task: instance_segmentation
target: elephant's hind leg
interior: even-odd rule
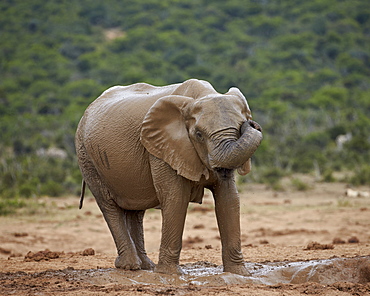
[[[125,211],[127,220],[127,224],[129,227],[131,238],[133,239],[136,249],[138,255],[141,260],[141,269],[148,270],[154,270],[155,265],[149,257],[148,257],[145,249],[144,238],[143,219],[145,212],[144,210],[140,211]]]
[[[134,270],[140,269],[142,263],[140,258],[137,253],[135,246],[130,234],[125,211],[120,208],[115,202],[109,190],[101,179],[92,162],[86,157],[80,159],[80,166],[85,180],[96,200],[99,207],[102,212],[110,230],[117,248],[118,256],[115,262],[115,267],[120,268]]]
[[[120,268],[128,270],[136,270],[141,269],[142,262],[140,258],[137,253],[134,241],[131,237],[127,220],[127,214],[112,200],[107,201],[98,201],[98,204],[102,211],[105,219],[107,223],[115,242],[118,254],[118,256],[115,261],[116,268]]]

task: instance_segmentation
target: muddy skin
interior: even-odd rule
[[[262,135],[260,126],[251,119],[251,112],[244,96],[237,88],[232,88],[225,94],[218,93],[208,82],[194,79],[182,83],[159,87],[143,83],[126,86],[116,86],[107,90],[87,108],[78,126],[75,141],[77,156],[83,179],[82,190],[86,184],[94,196],[114,239],[118,255],[114,266],[126,270],[151,269],[155,266],[146,255],[143,232],[143,219],[145,210],[160,206],[162,213],[162,236],[158,263],[154,269],[158,273],[178,274],[182,273],[179,263],[185,219],[189,202],[202,203],[204,188],[213,188],[217,218],[223,247],[222,254],[225,271],[245,275],[250,274],[242,263],[243,259],[240,242],[239,200],[234,179],[234,169],[238,168],[238,172],[248,173],[250,169],[250,158],[261,143]],[[82,207],[83,189],[80,200]]]

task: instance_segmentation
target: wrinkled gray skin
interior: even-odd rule
[[[153,269],[158,273],[181,274],[179,263],[185,217],[189,202],[202,202],[204,188],[208,188],[213,193],[216,213],[222,244],[222,255],[224,271],[245,275],[249,274],[243,263],[240,238],[239,200],[233,173],[236,168],[241,175],[250,171],[250,158],[262,140],[261,127],[251,119],[251,113],[245,98],[237,88],[232,88],[225,94],[218,94],[208,82],[192,79],[179,84],[157,87],[142,83],[126,86],[118,86],[108,89],[87,108],[79,124],[76,135],[76,147],[79,164],[84,180],[94,195],[112,234],[118,251],[118,256],[115,262],[116,267],[130,270],[145,269]],[[162,235],[158,262],[156,266],[147,256],[144,246],[143,227],[144,210],[160,206],[162,213]]]

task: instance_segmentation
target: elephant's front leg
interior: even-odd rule
[[[244,275],[250,275],[244,264],[242,251],[241,251],[240,228],[240,203],[234,179],[232,178],[226,180],[220,180],[218,184],[213,189],[215,204],[216,215],[222,244],[222,258],[225,272],[229,272]]]
[[[170,274],[181,274],[183,273],[179,265],[179,259],[182,246],[182,238],[186,214],[191,192],[191,181],[187,180],[180,176],[168,165],[162,161],[152,156],[150,161],[154,184],[161,207],[162,215],[162,233],[158,264],[155,269],[155,272]]]

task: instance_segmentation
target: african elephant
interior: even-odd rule
[[[250,171],[250,159],[262,140],[261,127],[251,119],[251,112],[246,100],[240,90],[233,87],[225,94],[217,93],[209,82],[193,79],[181,83],[158,87],[143,83],[109,88],[87,108],[78,126],[75,141],[79,164],[83,179],[83,190],[86,183],[92,192],[113,236],[118,253],[115,263],[116,267],[130,270],[151,269],[161,273],[182,274],[179,262],[185,218],[189,202],[202,202],[205,187],[213,193],[217,220],[222,244],[222,256],[224,271],[247,275],[241,250],[239,200],[234,177],[234,169],[243,175]],[[143,219],[145,209],[160,207],[162,215],[162,234],[157,266],[149,259],[144,248]]]

